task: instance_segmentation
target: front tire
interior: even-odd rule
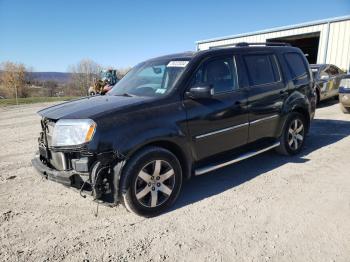
[[[129,159],[122,173],[121,182],[122,201],[127,210],[142,216],[149,217],[157,215],[174,204],[180,192],[182,185],[182,171],[180,163],[174,154],[167,150],[159,147],[147,147]]]
[[[350,108],[349,107],[345,107],[342,103],[340,103],[340,107],[343,113],[348,114],[350,113]]]
[[[295,155],[299,153],[302,149],[304,144],[306,132],[306,122],[304,116],[301,114],[296,112],[292,112],[288,117],[286,122],[284,126],[283,132],[280,138],[280,146],[275,150],[279,153],[285,155]]]

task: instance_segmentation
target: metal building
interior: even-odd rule
[[[203,50],[215,47],[220,47],[229,46],[235,43],[242,42],[287,42],[294,46],[299,47],[307,56],[309,63],[327,63],[334,64],[345,71],[350,72],[350,15],[348,16],[338,17],[294,25],[274,28],[266,30],[259,31],[212,39],[198,41],[196,42],[197,50]]]

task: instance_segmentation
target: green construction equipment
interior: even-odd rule
[[[99,78],[95,78],[94,81],[93,86],[90,86],[88,91],[89,95],[104,94],[106,93],[118,82],[117,71],[113,69],[108,69],[106,70],[102,70],[100,73]]]

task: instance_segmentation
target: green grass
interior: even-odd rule
[[[30,104],[35,103],[50,102],[63,101],[67,101],[78,98],[79,97],[31,97],[27,98],[18,98],[18,104]],[[0,99],[0,106],[16,105],[16,100],[15,98],[12,98],[8,99]]]

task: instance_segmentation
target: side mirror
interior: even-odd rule
[[[190,88],[191,89],[187,92],[186,93],[187,97],[191,98],[192,99],[210,98],[212,97],[214,93],[214,89],[209,85],[207,86],[197,86]]]

